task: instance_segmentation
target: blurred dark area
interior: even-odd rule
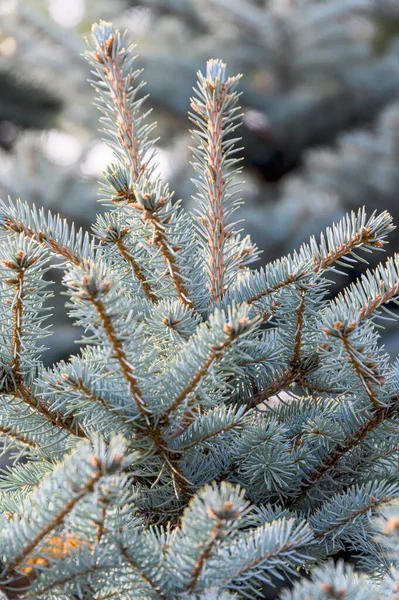
[[[350,211],[365,205],[368,211],[388,209],[399,223],[399,166],[399,4],[398,0],[116,0],[2,0],[0,8],[0,196],[17,197],[55,211],[88,230],[98,209],[97,189],[102,170],[112,158],[98,131],[98,112],[93,106],[88,67],[81,55],[92,22],[101,18],[111,20],[137,44],[140,64],[145,67],[146,90],[158,124],[158,170],[190,209],[192,202],[189,123],[187,114],[197,69],[203,69],[208,58],[217,57],[227,61],[229,73],[243,72],[242,91],[243,124],[241,129],[244,163],[242,216],[246,228],[263,251],[263,263],[293,250],[309,237]],[[56,330],[51,343],[51,359],[67,356],[72,350],[76,332],[65,317],[64,298],[56,296]],[[398,336],[393,328],[385,334],[388,349],[399,350]],[[356,268],[344,279],[339,277],[333,291],[360,274]],[[399,236],[392,236],[390,252],[399,247]]]

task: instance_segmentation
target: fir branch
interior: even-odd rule
[[[247,335],[259,325],[260,321],[256,318],[251,321],[247,315],[248,309],[243,305],[239,310],[231,310],[228,320],[217,310],[210,321],[210,328],[200,327],[196,336],[191,339],[183,349],[184,353],[192,353],[194,357],[192,368],[188,372],[184,380],[184,385],[180,391],[173,399],[163,413],[163,417],[167,418],[176,411],[196,389],[199,383],[207,376],[212,365],[217,361],[221,360],[233,343],[241,337]],[[194,354],[198,353],[198,359]]]
[[[361,383],[371,403],[375,409],[379,409],[381,406],[377,395],[374,388],[376,384],[380,386],[386,381],[383,377],[378,377],[379,373],[375,372],[378,367],[376,362],[369,357],[363,357],[361,353],[354,348],[348,336],[344,334],[342,336],[342,342],[348,357],[349,361]]]
[[[122,225],[116,220],[114,214],[104,216],[100,217],[94,230],[97,236],[103,244],[114,246],[126,263],[132,270],[135,277],[139,283],[147,298],[152,302],[157,302],[157,296],[148,279],[143,268],[135,258],[133,252],[126,239],[129,232],[129,227]]]
[[[92,390],[84,381],[82,377],[78,377],[76,381],[72,379],[69,373],[63,373],[62,376],[65,382],[66,380],[70,386],[78,392],[82,392],[87,399],[94,403],[97,403],[104,407],[108,411],[113,413],[122,421],[127,425],[131,425],[130,419],[128,418],[119,411],[118,411],[116,407],[111,407],[106,399],[100,394]],[[59,389],[62,391],[63,387],[60,381],[59,385]]]
[[[148,409],[142,395],[137,379],[134,374],[131,366],[124,350],[123,345],[116,332],[113,325],[112,318],[108,313],[106,308],[101,299],[89,295],[89,298],[96,310],[113,351],[113,354],[120,366],[123,375],[128,384],[130,392],[136,403],[138,409],[142,417],[146,418],[148,415]]]
[[[182,518],[181,525],[172,540],[166,555],[168,567],[172,571],[175,582],[175,591],[178,593],[190,591],[197,592],[203,587],[202,576],[210,561],[211,557],[216,558],[218,550],[223,540],[228,538],[239,528],[249,509],[248,502],[244,500],[243,491],[224,482],[219,488],[214,485],[205,487],[201,492],[192,499]],[[184,555],[184,562],[180,559]]]
[[[99,95],[99,107],[109,119],[106,120],[110,137],[116,141],[123,154],[123,160],[130,170],[132,182],[137,181],[147,167],[143,160],[145,151],[151,146],[147,140],[148,134],[153,126],[147,128],[142,125],[143,118],[139,113],[143,101],[137,98],[138,93],[144,84],[135,85],[140,71],[133,68],[135,58],[133,54],[134,46],[124,47],[124,36],[109,23],[102,21],[92,27],[93,50],[86,53],[86,57],[95,69],[94,73],[97,77],[97,81],[92,82]]]
[[[7,393],[12,396],[20,399],[26,404],[47,419],[49,422],[75,436],[82,438],[87,438],[87,435],[73,416],[65,415],[58,411],[53,411],[46,400],[37,396],[29,387],[23,384],[19,384],[14,390],[9,390]]]
[[[211,556],[217,543],[224,537],[225,533],[224,529],[225,523],[225,518],[219,518],[215,513],[215,519],[216,521],[213,529],[209,533],[208,539],[202,543],[202,549],[190,574],[189,575],[189,581],[184,590],[186,592],[192,592],[194,591],[199,578],[204,568],[206,562]]]
[[[132,71],[131,46],[127,51],[123,48],[121,34],[108,23],[103,22],[93,27],[94,51],[89,54],[89,59],[96,67],[97,74],[109,89],[110,105],[102,87],[97,87],[104,112],[108,115],[112,114],[117,123],[117,130],[110,129],[111,136],[117,138],[118,144],[123,148],[124,159],[130,170],[130,183],[124,189],[133,189],[128,196],[129,209],[139,208],[143,220],[149,220],[153,229],[152,243],[159,247],[179,298],[187,306],[193,305],[176,257],[177,247],[168,237],[168,218],[164,219],[159,209],[168,198],[160,197],[157,207],[144,206],[137,202],[138,193],[135,187],[148,169],[143,160],[144,152],[149,150],[152,144],[146,139],[153,126],[143,127],[141,123],[145,115],[140,115],[142,100],[135,100],[141,85],[134,87],[139,71]],[[148,296],[149,285],[136,263],[134,263],[134,270]],[[118,242],[117,247],[128,264],[132,264],[132,259],[123,246]],[[151,291],[150,298],[154,302],[154,295]],[[118,194],[126,199],[125,192]]]
[[[87,261],[83,266],[68,274],[64,279],[76,303],[87,302],[91,304],[100,322],[103,331],[110,345],[112,351],[112,355],[116,360],[121,370],[123,376],[128,385],[129,391],[136,404],[140,415],[146,420],[150,411],[145,401],[137,379],[132,366],[125,351],[123,342],[115,327],[114,319],[117,315],[112,310],[107,307],[107,296],[115,286],[106,269],[96,269],[95,265]]]
[[[380,307],[392,317],[392,313],[387,310],[384,305],[396,299],[399,294],[399,255],[395,255],[384,264],[380,264],[372,271],[368,271],[356,282],[351,285],[332,302],[324,317],[325,326],[322,331],[327,335],[341,335],[341,331],[351,334],[361,322],[375,315],[378,316]],[[343,323],[343,327],[335,331],[334,322]]]
[[[150,221],[153,227],[154,234],[151,241],[160,248],[163,257],[177,294],[184,306],[191,307],[193,303],[190,298],[190,294],[180,270],[177,259],[177,253],[178,249],[171,244],[166,233],[167,229],[165,221],[162,221],[159,213],[153,210],[145,209],[143,218]]]
[[[249,399],[249,407],[253,408],[264,402],[270,398],[270,397],[278,395],[279,393],[295,381],[297,374],[295,371],[290,368],[288,368],[277,378],[272,381],[268,388],[259,390],[253,397]]]
[[[4,424],[0,424],[0,435],[3,435],[9,438],[13,441],[20,443],[27,446],[31,448],[37,448],[38,444],[27,436],[24,432],[14,431],[12,427]]]
[[[175,411],[196,388],[201,379],[205,377],[214,361],[218,359],[223,354],[233,341],[233,338],[228,334],[227,334],[224,341],[220,342],[217,346],[213,345],[209,348],[209,352],[206,360],[202,363],[184,389],[176,397],[166,410],[164,414],[166,418]]]
[[[338,464],[340,460],[362,442],[365,437],[373,431],[387,419],[389,419],[397,410],[395,404],[388,407],[382,406],[376,410],[354,431],[342,442],[333,447],[331,451],[321,460],[301,482],[299,495],[291,501],[291,505],[299,504],[306,496],[309,492],[320,480],[325,475]]]
[[[24,282],[25,268],[29,267],[29,263],[25,265],[26,254],[21,251],[18,252],[16,258],[19,263],[13,278],[4,281],[5,283],[15,285],[15,292],[13,304],[13,329],[11,355],[12,357],[11,368],[14,380],[17,384],[22,380],[21,367],[22,335],[23,335],[23,311],[24,305],[23,301],[24,291]]]
[[[145,573],[138,563],[134,558],[129,552],[129,547],[120,544],[120,551],[123,557],[127,563],[131,568],[135,574],[139,576],[148,587],[155,593],[157,598],[161,600],[168,600],[168,596],[164,594],[157,584]]]
[[[32,525],[32,535],[27,542],[24,534],[19,547],[13,544],[9,550],[10,556],[5,571],[1,574],[5,578],[18,570],[28,556],[32,553],[45,537],[61,525],[79,501],[92,492],[101,478],[108,474],[120,471],[126,464],[126,458],[124,454],[124,445],[119,441],[115,440],[106,453],[100,443],[92,452],[88,451],[89,447],[87,443],[83,445],[75,456],[70,458],[70,463],[64,467],[59,467],[59,475],[69,478],[71,484],[68,491],[68,499],[66,500],[61,496],[55,499],[54,504],[51,508],[51,519],[46,515],[36,515],[37,522]],[[49,486],[52,490],[53,484],[47,477],[34,493],[33,497],[38,503],[38,508],[45,497],[44,492]],[[84,473],[79,477],[80,481],[72,485],[70,469],[74,463],[75,459],[85,466]],[[19,516],[15,522],[16,527]]]
[[[314,237],[312,237],[308,245],[302,247],[301,252],[307,253],[309,250],[313,252],[313,271],[317,274],[328,269],[347,255],[352,254],[356,248],[377,249],[381,249],[386,244],[385,237],[394,229],[391,216],[386,210],[376,217],[375,211],[367,221],[366,218],[365,208],[359,209],[357,216],[353,211],[350,215],[346,215],[338,224],[328,228],[325,233],[321,235],[321,239],[319,245],[316,244]]]
[[[0,228],[6,231],[20,234],[47,248],[55,255],[64,258],[71,264],[80,265],[91,254],[89,237],[80,230],[76,234],[74,227],[69,227],[66,220],[57,215],[53,216],[49,210],[47,219],[43,209],[38,211],[35,206],[31,207],[17,199],[15,205],[9,200],[8,205],[0,199]]]
[[[341,560],[336,563],[332,561],[325,563],[320,567],[314,568],[311,580],[303,578],[299,582],[295,582],[294,587],[290,590],[284,590],[281,596],[281,600],[350,600],[376,600],[381,598],[381,588],[376,585],[374,581],[366,577],[366,575],[361,573],[355,573],[352,565],[346,564]]]
[[[289,362],[289,366],[277,379],[276,377],[268,388],[259,390],[248,402],[248,407],[253,408],[264,402],[272,396],[276,395],[292,383],[303,374],[303,367],[301,363],[301,350],[303,330],[305,323],[305,315],[306,289],[299,289],[299,303],[296,312],[296,317],[294,333],[292,356]]]
[[[174,442],[173,446],[186,451],[190,448],[202,444],[206,444],[210,441],[222,437],[225,439],[232,435],[228,432],[237,432],[245,426],[245,407],[241,406],[236,407],[232,406],[228,407],[222,405],[208,411],[204,415],[196,414],[192,414],[191,423],[188,419],[186,423],[181,420],[179,424],[179,429],[176,428],[171,435],[172,439],[177,438]]]
[[[367,221],[365,210],[361,208],[357,215],[353,212],[327,230],[321,237],[319,246],[313,237],[295,253],[266,266],[264,270],[250,273],[247,277],[234,286],[229,294],[238,301],[244,301],[250,304],[256,303],[282,289],[291,285],[302,285],[313,277],[322,275],[326,270],[333,269],[336,262],[344,266],[348,266],[348,261],[359,260],[361,258],[353,253],[354,248],[361,248],[368,252],[373,248],[381,249],[386,242],[385,238],[394,229],[391,216],[386,211],[376,216],[375,212]],[[346,263],[342,263],[342,259],[348,255],[352,256]],[[255,287],[257,293],[252,293]]]
[[[157,302],[157,296],[152,288],[139,264],[134,259],[128,247],[124,243],[122,239],[117,239],[116,245],[121,255],[132,269],[136,278],[140,284],[147,298],[152,302]]]
[[[306,276],[310,271],[306,268],[301,270],[296,273],[289,273],[286,278],[283,279],[272,284],[272,285],[261,290],[252,296],[245,299],[247,304],[253,304],[259,301],[264,297],[276,292],[285,287],[287,287],[294,283],[296,283]],[[270,317],[267,315],[267,319]]]
[[[187,480],[181,471],[175,453],[169,450],[167,445],[158,426],[152,418],[152,411],[148,404],[145,400],[137,378],[125,350],[122,333],[118,332],[113,318],[120,316],[113,309],[112,299],[108,301],[111,291],[115,286],[113,280],[108,278],[109,274],[104,268],[96,267],[88,262],[83,269],[77,269],[67,275],[65,281],[72,293],[73,298],[79,305],[83,302],[89,302],[94,308],[99,319],[103,331],[111,347],[112,355],[116,360],[124,379],[128,385],[131,396],[134,400],[142,420],[141,425],[143,429],[140,435],[137,431],[138,438],[142,438],[143,435],[153,443],[154,447],[171,474],[172,480],[177,482],[177,487],[185,497],[189,495],[187,488]]]
[[[35,590],[31,593],[27,593],[17,596],[17,600],[33,600],[38,597],[42,596],[48,592],[50,592],[58,587],[64,587],[68,583],[72,581],[76,578],[84,576],[88,576],[93,573],[99,570],[101,567],[97,565],[93,564],[88,567],[78,571],[73,572],[71,575],[67,575],[50,583],[46,586],[42,586]],[[11,599],[15,596],[10,596]],[[9,590],[7,594],[10,594]]]
[[[280,518],[257,528],[241,538],[232,548],[231,567],[227,569],[228,576],[223,578],[223,584],[227,587],[234,587],[234,581],[240,586],[239,582],[246,583],[252,573],[253,581],[264,583],[272,581],[268,576],[268,571],[272,575],[278,573],[279,570],[293,572],[293,568],[302,564],[306,559],[307,546],[312,538],[312,533],[306,524],[295,519]]]
[[[359,518],[366,517],[380,508],[385,504],[392,502],[393,498],[397,492],[396,486],[380,484],[376,488],[371,484],[361,487],[355,486],[351,488],[343,493],[335,495],[332,499],[325,503],[323,507],[311,516],[311,523],[314,529],[314,534],[315,538],[323,540],[332,534],[335,540],[340,534],[344,533],[348,524],[358,525]],[[326,520],[327,513],[329,517],[328,523]]]
[[[180,202],[172,202],[172,196],[167,185],[161,183],[160,179],[150,179],[143,175],[134,187],[136,202],[128,204],[128,209],[134,211],[136,218],[138,214],[144,230],[141,234],[145,236],[148,252],[155,248],[159,249],[166,271],[159,274],[161,280],[168,274],[178,297],[184,305],[189,308],[193,307],[192,288],[194,282],[190,280],[191,290],[187,284],[194,272],[193,253],[197,246],[197,241],[191,220],[180,207]],[[188,252],[187,244],[192,244],[192,252]],[[145,228],[148,223],[150,228]]]
[[[189,116],[199,130],[191,132],[199,147],[193,150],[194,158],[193,165],[200,178],[195,183],[198,190],[197,198],[200,204],[200,217],[198,225],[204,241],[204,248],[207,255],[210,296],[213,303],[217,303],[226,291],[234,256],[229,256],[228,242],[234,235],[232,225],[228,223],[228,217],[238,208],[238,202],[232,181],[234,175],[240,171],[237,167],[238,159],[234,158],[235,151],[234,140],[225,138],[238,127],[238,95],[235,90],[241,76],[227,77],[225,64],[219,60],[211,60],[207,62],[206,75],[198,72],[198,89],[194,89],[198,97],[191,98],[191,106],[193,113]]]

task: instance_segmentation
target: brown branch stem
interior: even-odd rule
[[[128,384],[130,393],[133,398],[142,417],[147,418],[149,413],[148,408],[143,398],[137,379],[133,373],[121,341],[118,337],[113,325],[112,320],[106,309],[101,299],[91,296],[90,299],[96,310],[109,342],[113,351],[114,356],[120,366],[123,376]]]
[[[392,496],[387,496],[381,499],[378,499],[372,496],[369,503],[367,505],[355,510],[345,517],[346,518],[341,519],[339,523],[335,523],[325,528],[323,532],[318,532],[314,534],[316,538],[323,538],[329,533],[351,521],[361,514],[364,514],[373,509],[387,503],[391,502],[393,498]]]
[[[223,529],[223,520],[218,519],[214,527],[211,531],[208,539],[199,555],[197,560],[191,573],[190,574],[190,580],[184,590],[186,592],[194,592],[198,578],[199,578],[204,567],[206,561],[210,556],[215,545],[219,539],[222,533]]]
[[[300,495],[290,503],[296,504],[303,500],[307,494],[318,482],[326,473],[336,466],[340,459],[356,447],[368,434],[379,426],[382,422],[393,414],[394,410],[394,406],[382,407],[374,411],[371,417],[362,423],[356,431],[355,431],[342,442],[334,447],[328,454],[313,470],[302,483],[300,487]]]
[[[21,400],[40,414],[53,424],[67,431],[71,434],[85,439],[87,436],[85,432],[75,420],[73,416],[66,416],[59,412],[53,412],[48,402],[34,394],[31,389],[23,384],[19,384],[15,389],[7,392],[10,395]]]
[[[129,265],[131,267],[136,278],[139,282],[146,296],[149,300],[153,302],[157,302],[157,297],[154,291],[151,286],[147,280],[143,271],[132,255],[127,247],[121,239],[117,239],[116,245],[121,255],[124,259]]]
[[[312,270],[316,273],[323,271],[330,267],[335,262],[347,254],[351,252],[357,247],[359,247],[365,244],[379,248],[383,247],[383,242],[375,239],[375,234],[372,232],[370,227],[364,227],[361,231],[356,232],[351,239],[341,245],[330,251],[324,259],[320,259],[314,254],[313,261],[314,266]]]
[[[76,253],[71,253],[69,248],[59,243],[52,235],[39,231],[37,232],[28,226],[16,220],[13,220],[7,216],[3,224],[3,229],[16,233],[23,233],[26,237],[34,240],[39,244],[48,246],[54,253],[66,259],[71,263],[77,266],[81,265],[83,261]]]
[[[36,448],[37,446],[36,442],[35,442],[22,433],[13,431],[12,427],[5,425],[0,425],[0,435],[2,434],[6,436],[15,441],[19,442],[32,448]]]
[[[211,346],[208,356],[204,362],[186,386],[173,401],[171,405],[165,410],[164,415],[167,418],[177,407],[181,405],[184,401],[194,390],[203,377],[207,374],[210,367],[214,361],[222,355],[234,340],[236,336],[234,332],[226,333],[226,339],[215,346]]]
[[[165,226],[161,222],[159,214],[148,211],[149,213],[148,217],[151,222],[154,229],[154,237],[153,242],[159,246],[162,255],[169,272],[176,291],[179,298],[184,305],[191,308],[193,305],[190,295],[184,280],[181,274],[179,266],[176,258],[177,248],[170,248]]]
[[[348,356],[349,361],[355,372],[370,401],[374,407],[377,411],[381,406],[381,405],[371,383],[370,378],[367,373],[362,366],[356,359],[351,343],[347,335],[343,334],[341,339]],[[366,382],[368,378],[369,382]]]
[[[13,326],[11,367],[15,383],[22,382],[21,363],[22,339],[23,327],[23,316],[24,306],[23,302],[24,292],[24,280],[25,272],[22,268],[17,271],[15,279],[15,290],[13,306]]]
[[[122,545],[121,544],[120,550],[123,557],[132,569],[142,580],[146,584],[156,593],[161,600],[168,600],[168,598],[160,589],[151,579],[140,567],[136,561],[132,558],[128,551],[128,548]]]
[[[23,548],[13,559],[7,566],[7,568],[3,576],[5,577],[12,572],[20,567],[23,562],[46,536],[63,523],[65,518],[82,498],[93,491],[95,485],[103,475],[100,469],[90,477],[64,506],[56,516],[51,519],[33,539],[26,544]]]

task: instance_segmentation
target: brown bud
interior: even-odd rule
[[[92,461],[90,461],[93,466],[98,469],[100,467],[101,463],[101,462],[100,458],[96,455],[92,455],[91,460]]]
[[[152,212],[149,210],[145,209],[141,214],[141,219],[144,221],[149,220],[152,216]]]
[[[224,344],[223,342],[219,342],[221,343],[214,344],[210,346],[210,349],[214,352],[218,352],[222,350],[224,346]]]
[[[226,323],[223,328],[224,332],[228,335],[231,336],[235,334],[235,330],[234,326],[228,323]]]
[[[18,261],[22,261],[26,256],[26,252],[22,250],[18,250],[16,254],[16,257]]]
[[[340,321],[335,321],[333,324],[334,329],[338,329],[336,330],[342,331],[344,327],[342,322]]]
[[[14,261],[8,260],[2,260],[1,263],[3,266],[9,269],[13,269],[14,270],[18,269],[18,267],[15,263]]]
[[[356,320],[352,320],[348,325],[347,330],[348,333],[350,333],[356,328],[357,324]]]

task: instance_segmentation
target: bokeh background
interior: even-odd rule
[[[190,207],[192,191],[187,111],[197,69],[202,69],[210,56],[225,59],[230,73],[242,72],[244,122],[241,130],[245,171],[243,190],[245,226],[263,252],[263,263],[288,252],[348,211],[366,205],[368,211],[388,209],[399,224],[399,0],[0,0],[0,197],[18,197],[62,214],[87,230],[99,208],[97,190],[102,170],[112,158],[98,131],[98,112],[92,105],[93,93],[87,81],[89,69],[82,55],[92,22],[101,18],[112,21],[121,29],[128,29],[130,39],[137,43],[154,117],[158,122],[158,170]],[[77,334],[65,317],[64,299],[55,300],[56,328],[47,358],[52,360],[67,356],[73,349]],[[399,334],[390,328],[384,335],[388,350],[399,353]],[[389,252],[399,249],[399,234],[392,236]],[[335,291],[343,284],[338,279]]]

